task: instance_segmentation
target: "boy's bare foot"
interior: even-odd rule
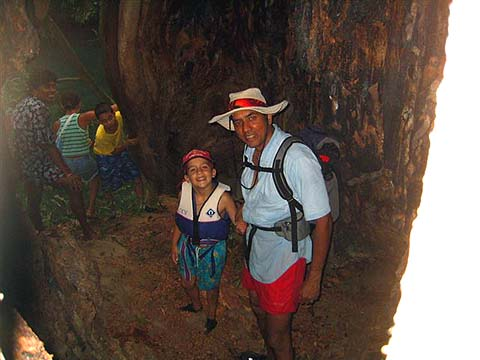
[[[95,210],[90,210],[90,209],[86,211],[87,220],[88,219],[98,219],[98,217],[96,215]]]
[[[97,234],[96,233],[88,224],[87,226],[83,227],[83,232],[85,241],[86,240],[93,240]]]

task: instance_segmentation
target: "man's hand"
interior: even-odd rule
[[[300,292],[300,302],[303,304],[312,304],[319,299],[320,295],[322,273],[313,272],[315,273],[310,272],[307,277],[304,283]]]

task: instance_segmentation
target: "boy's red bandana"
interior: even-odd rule
[[[200,157],[205,159],[213,163],[213,160],[209,151],[202,150],[196,149],[194,149],[189,152],[183,156],[182,161],[182,166],[185,166],[191,159]]]

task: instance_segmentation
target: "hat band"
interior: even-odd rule
[[[268,106],[262,101],[255,99],[250,99],[247,98],[243,99],[238,99],[233,101],[229,103],[228,107],[228,111],[230,111],[237,108],[250,107],[264,107]]]

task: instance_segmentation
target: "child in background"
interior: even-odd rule
[[[236,208],[228,186],[213,180],[217,174],[209,152],[195,149],[186,154],[182,159],[182,163],[185,174],[181,192],[179,196],[179,204],[175,220],[172,239],[171,256],[174,263],[178,264],[183,286],[191,302],[179,310],[197,313],[202,309],[199,290],[206,291],[207,297],[207,319],[205,325],[205,334],[211,331],[217,326],[216,315],[220,282],[226,258],[226,240],[228,236],[230,220],[235,221]]]
[[[110,105],[105,103],[100,103],[95,108],[95,112],[100,124],[97,129],[94,146],[98,168],[101,180],[102,188],[106,192],[108,197],[113,199],[112,193],[120,188],[126,182],[131,181],[135,181],[135,192],[139,201],[141,209],[143,206],[143,185],[139,169],[131,159],[128,152],[128,147],[138,144],[138,138],[130,138],[124,139],[123,128],[123,119],[119,111],[114,111]]]
[[[96,118],[94,111],[80,113],[81,103],[79,95],[73,92],[65,92],[61,94],[61,104],[66,114],[58,120],[53,123],[53,131],[57,137],[56,144],[60,151],[65,162],[73,173],[81,177],[84,182],[89,183],[89,204],[86,213],[87,217],[94,217],[95,213],[95,200],[99,189],[100,181],[98,174],[97,164],[91,153],[91,147],[92,143],[88,133],[88,126],[92,120]]]

